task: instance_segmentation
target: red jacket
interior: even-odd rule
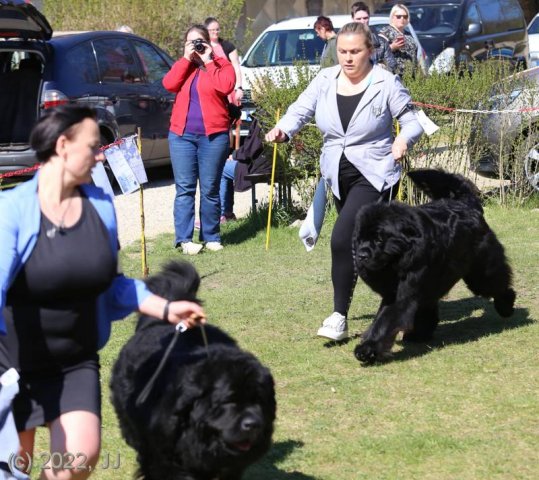
[[[207,135],[227,131],[230,127],[227,95],[232,92],[236,81],[234,68],[227,59],[217,57],[212,61],[205,65],[205,70],[200,69],[197,87],[199,95],[204,125]],[[177,61],[163,79],[163,86],[169,91],[177,94],[171,116],[170,130],[179,135],[183,134],[187,119],[189,104],[191,84],[198,69],[196,64],[183,57]]]

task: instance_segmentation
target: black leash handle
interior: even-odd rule
[[[165,365],[167,360],[171,353],[180,334],[187,330],[187,327],[181,322],[177,324],[176,323],[174,335],[169,344],[157,368],[152,376],[146,385],[137,398],[136,402],[136,406],[139,407],[145,402],[150,393],[157,378],[161,372]]]

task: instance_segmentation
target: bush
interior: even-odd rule
[[[455,70],[448,74],[435,74],[427,76],[407,71],[402,80],[410,91],[412,98],[440,128],[433,136],[423,135],[410,154],[407,163],[409,168],[423,167],[440,168],[469,176],[480,184],[494,184],[486,180],[478,178],[471,168],[470,158],[477,159],[483,147],[480,136],[474,129],[483,114],[470,112],[456,112],[452,110],[491,110],[496,107],[492,103],[492,93],[507,95],[516,87],[514,81],[499,81],[514,72],[507,62],[492,61],[471,64],[468,72]],[[318,72],[300,64],[293,67],[285,67],[269,74],[260,76],[253,87],[253,99],[258,108],[260,118],[265,132],[273,127],[277,110],[282,116],[288,107],[308,85]],[[317,183],[311,180],[319,175],[319,158],[322,141],[321,134],[313,124],[308,124],[287,144],[279,147],[281,162],[293,175],[294,183],[305,205],[309,205],[313,187]],[[520,152],[515,152],[513,145],[500,146],[501,150],[511,152],[502,156],[502,164],[517,165],[508,181],[506,169],[502,168],[498,181],[494,183],[501,203],[521,203],[529,197],[532,191],[529,180],[525,178],[524,160],[515,161],[515,157],[525,159],[522,149],[527,152],[531,141],[539,142],[539,130],[532,135],[524,135]],[[412,200],[414,192],[406,192],[410,187],[409,182],[403,180],[402,198]],[[523,122],[523,130],[530,123]]]
[[[74,1],[45,1],[45,14],[55,30],[113,30],[122,25],[129,25],[135,33],[152,41],[176,58],[180,56],[183,49],[183,36],[189,25],[203,22],[208,16],[217,17],[220,23],[222,37],[234,40],[236,27],[246,0],[227,0],[220,2],[205,0],[190,1],[186,0],[117,0],[113,2],[104,2],[100,0],[76,0]]]

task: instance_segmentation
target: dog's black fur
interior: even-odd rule
[[[474,294],[493,299],[496,311],[504,318],[512,315],[516,295],[512,287],[512,272],[505,255],[503,247],[487,224],[475,185],[464,177],[437,170],[416,170],[408,174],[415,184],[433,200],[429,203],[414,207],[397,202],[372,204],[364,207],[357,214],[353,240],[355,271],[367,285],[382,297],[381,304],[373,322],[364,334],[354,353],[357,359],[368,364],[384,358],[390,350],[399,331],[404,331],[404,341],[425,341],[431,337],[439,321],[438,302],[461,278]]]
[[[240,349],[234,340],[217,327],[205,326],[209,346],[206,350],[200,328],[190,329],[180,335],[164,367],[145,402],[138,406],[135,401],[154,373],[175,332],[174,326],[160,320],[141,316],[135,334],[123,348],[113,368],[111,383],[112,399],[124,438],[138,452],[139,475],[146,480],[239,480],[245,468],[263,456],[270,447],[276,408],[273,378],[268,370],[251,354]],[[171,262],[158,274],[148,279],[147,284],[150,290],[170,300],[195,300],[200,279],[194,267],[187,263]]]

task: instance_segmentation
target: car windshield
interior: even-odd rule
[[[326,42],[318,38],[313,29],[303,29],[305,30],[271,31],[265,33],[244,59],[242,65],[249,68],[293,65],[294,62],[301,61],[311,65],[318,65]],[[377,22],[378,23],[369,27],[376,33],[389,24]],[[338,32],[340,30],[336,27],[334,31]]]
[[[455,32],[457,27],[457,23],[459,14],[459,7],[456,5],[449,5],[425,5],[417,6],[409,5],[408,8],[410,12],[410,22],[416,32],[420,36],[432,36],[441,35],[446,36]]]
[[[305,29],[306,30],[270,31],[265,33],[246,57],[243,62],[243,66],[250,67],[282,66],[291,65],[298,61],[303,61],[309,64],[318,64],[320,56],[326,43],[317,37],[313,29]]]
[[[538,34],[539,32],[539,17],[535,17],[531,24],[529,25],[528,30],[528,34]]]

